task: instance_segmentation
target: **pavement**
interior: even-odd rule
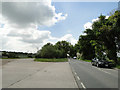
[[[92,66],[90,62],[81,61],[76,59],[69,59],[69,62],[73,72],[75,78],[79,88],[87,89],[94,88],[92,89],[97,88],[99,88],[99,90],[100,90],[100,88],[102,89],[105,90],[106,87],[110,89],[106,89],[106,90],[119,90],[117,89],[118,87],[118,70],[105,68],[98,68],[94,66]]]
[[[7,59],[5,62],[2,66],[2,87],[5,88],[78,88],[77,84],[71,70],[71,68],[68,62],[36,62],[32,60],[34,59],[14,59],[14,60],[7,62]]]

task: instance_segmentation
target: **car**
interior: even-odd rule
[[[98,58],[94,58],[94,60],[93,58],[91,64],[94,66],[101,67],[105,67],[112,68],[114,65],[114,63],[110,61],[97,59]]]
[[[74,56],[73,59],[74,59],[78,58]]]

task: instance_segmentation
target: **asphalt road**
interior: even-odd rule
[[[35,59],[13,59],[15,60],[9,59],[10,60],[4,59],[4,64],[2,64],[2,87],[5,88],[78,88],[78,87],[75,80],[71,70],[71,68],[68,62],[38,62],[32,61]]]
[[[86,62],[74,59],[69,59],[69,62],[73,72],[74,76],[79,87],[80,88],[86,89],[91,88],[112,88],[110,89],[114,88],[118,88],[118,70],[103,68],[98,68],[94,66],[92,66],[90,62]]]

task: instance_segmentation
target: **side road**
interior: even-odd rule
[[[68,62],[34,62],[33,59],[18,59],[8,63],[2,66],[2,88],[78,88],[78,87],[75,80],[70,67]]]

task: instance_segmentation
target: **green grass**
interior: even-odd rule
[[[117,62],[116,68],[120,69],[120,56],[118,59],[118,64]]]
[[[82,61],[91,62],[91,60],[90,60],[84,60]]]
[[[37,58],[33,61],[45,62],[67,62],[69,60],[66,58],[54,59],[50,59],[42,58]]]
[[[78,59],[86,62],[91,62],[91,60],[86,60]]]
[[[120,65],[116,65],[116,68],[120,69]]]

